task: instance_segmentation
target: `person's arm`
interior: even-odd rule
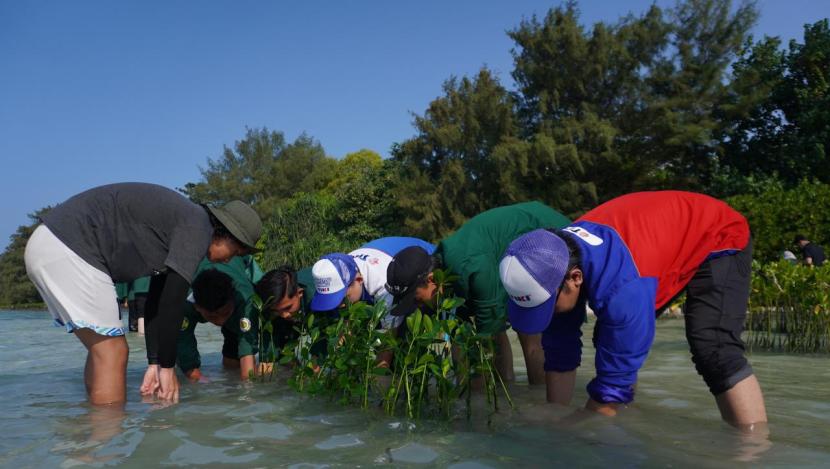
[[[582,343],[581,339],[582,335],[581,326],[584,322],[586,313],[585,302],[579,301],[573,311],[554,313],[550,324],[542,336],[542,344],[545,356],[544,367],[548,402],[565,405],[569,404],[573,396],[576,370],[581,364]]]
[[[167,273],[158,275],[153,278],[145,312],[145,320],[146,332],[145,338],[147,350],[148,368],[141,391],[145,394],[145,387],[155,387],[158,391],[158,397],[162,399],[178,400],[178,381],[173,368],[176,362],[177,338],[182,319],[182,311],[181,306],[186,298],[189,284],[179,273],[169,269]],[[153,383],[150,375],[157,374],[157,383]]]
[[[240,371],[240,379],[244,381],[245,380],[249,379],[249,377],[255,375],[256,360],[254,355],[245,355],[240,357],[239,361]]]
[[[185,302],[183,314],[184,316],[177,339],[177,363],[184,374],[192,381],[197,381],[201,377],[200,368],[201,364],[197,341],[195,334],[196,321],[192,314],[187,314],[193,310],[193,306],[190,302]]]
[[[615,415],[619,406],[630,403],[634,398],[637,373],[645,361],[654,338],[655,324],[654,304],[656,292],[656,280],[640,278],[628,283],[609,299],[605,309],[598,318],[594,339],[597,375],[586,387],[590,397],[585,407],[605,415]]]
[[[230,320],[239,320],[238,329],[239,332],[237,352],[239,360],[240,372],[240,377],[243,381],[249,378],[256,368],[256,356],[259,350],[259,313],[254,305],[253,301],[248,300],[245,304],[241,317],[238,319],[233,318]]]

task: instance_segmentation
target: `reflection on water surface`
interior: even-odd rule
[[[142,403],[137,391],[144,369],[143,339],[130,335],[129,402],[122,408],[92,409],[86,404],[81,374],[86,353],[76,339],[50,326],[48,314],[29,312],[5,312],[0,314],[0,420],[5,435],[0,442],[0,465],[7,467],[65,467],[114,464],[139,467],[150,465],[231,465],[308,468],[365,465],[428,465],[461,468],[540,466],[575,464],[582,466],[676,466],[721,467],[745,460],[770,466],[830,466],[830,357],[755,353],[750,358],[764,390],[771,424],[769,438],[746,436],[721,423],[712,398],[690,363],[681,320],[659,321],[655,346],[640,376],[637,403],[614,420],[574,410],[587,398],[584,388],[593,373],[591,346],[585,346],[583,367],[578,371],[576,399],[571,409],[545,404],[543,388],[515,385],[510,389],[518,408],[490,416],[480,411],[473,421],[434,422],[391,419],[379,411],[364,411],[297,394],[282,383],[243,384],[220,368],[221,335],[217,329],[197,328],[207,383],[183,385],[180,405],[162,408]],[[516,355],[517,375],[522,383],[522,359]]]

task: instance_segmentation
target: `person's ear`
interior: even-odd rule
[[[295,297],[296,296],[302,296],[304,292],[304,288],[297,288]]]
[[[569,275],[570,279],[573,281],[574,287],[579,288],[583,282],[584,279],[582,270],[579,267],[572,269]]]
[[[354,282],[363,283],[363,277],[361,273],[359,272],[358,272],[355,277]]]
[[[427,277],[427,283],[431,283],[434,284],[434,276],[433,272],[430,272]]]

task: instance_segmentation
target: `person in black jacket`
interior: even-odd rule
[[[826,259],[826,258],[823,248],[819,245],[812,243],[803,235],[800,234],[795,237],[794,244],[800,247],[806,265],[819,267],[823,265]]]

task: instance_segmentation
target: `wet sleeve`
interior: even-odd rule
[[[582,340],[582,333],[581,326],[585,322],[586,312],[586,306],[585,301],[580,301],[573,311],[553,314],[550,325],[543,333],[542,342],[545,358],[544,367],[545,371],[564,372],[573,371],[581,365]]]
[[[177,340],[177,362],[181,370],[184,372],[201,367],[200,355],[198,349],[197,340],[195,336],[195,329],[197,321],[191,319],[187,313],[187,308],[193,308],[192,304],[188,303],[185,306],[184,315]]]
[[[588,393],[594,401],[602,403],[627,403],[633,400],[637,374],[645,361],[653,341],[655,329],[655,311],[656,280],[641,278],[628,283],[620,289],[607,303],[605,310],[599,313],[594,336],[594,343],[596,350],[595,360],[597,375],[587,386]]]

